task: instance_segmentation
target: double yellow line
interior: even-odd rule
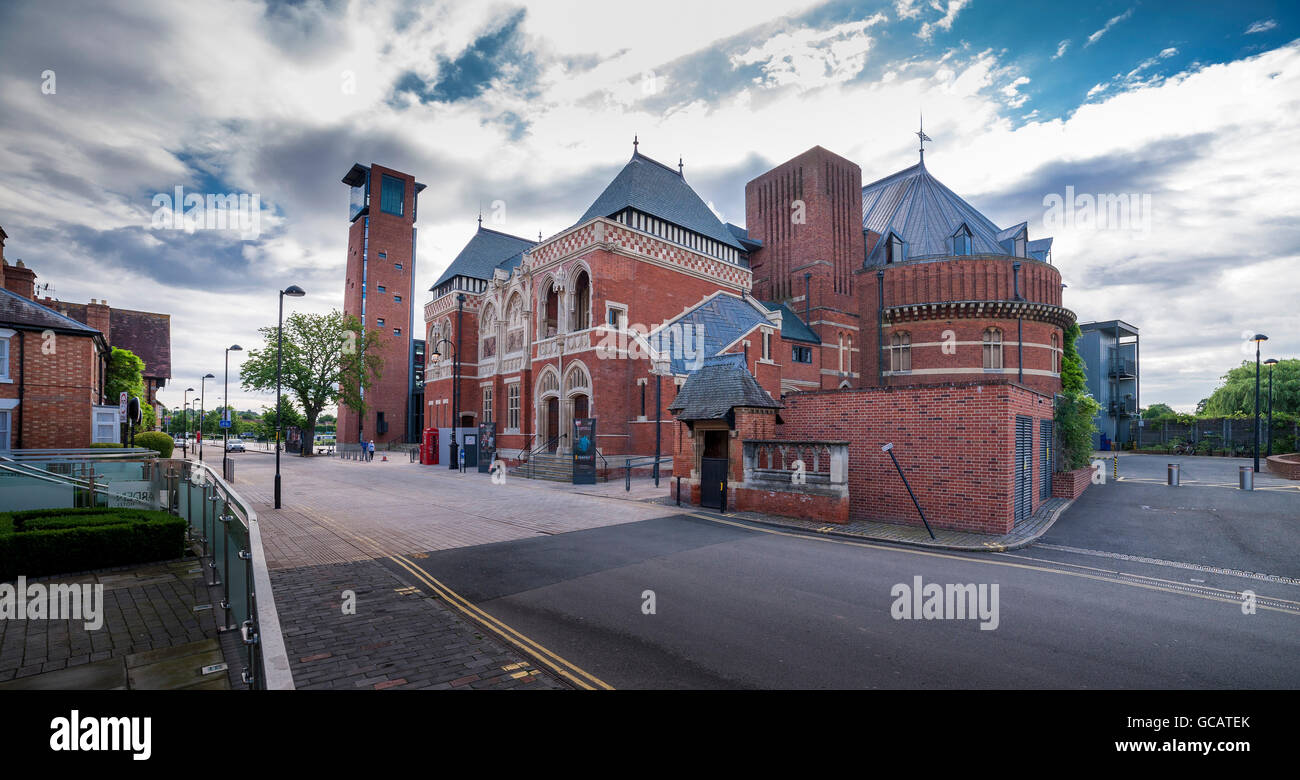
[[[553,652],[485,612],[433,577],[401,554],[388,557],[431,589],[449,605],[512,645],[544,667],[583,690],[613,690],[610,685]]]

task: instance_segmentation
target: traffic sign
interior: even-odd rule
[[[222,428],[231,428],[232,424],[230,419],[223,419],[219,421],[219,426]]]
[[[119,397],[119,418],[121,422],[126,422],[127,420],[128,393],[122,390]]]

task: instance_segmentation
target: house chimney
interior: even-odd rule
[[[86,325],[101,332],[107,341],[112,345],[110,318],[111,309],[107,306],[106,301],[92,299],[86,308]]]
[[[4,277],[4,285],[7,290],[28,299],[34,300],[35,280],[36,276],[35,272],[25,266],[21,259],[12,266],[5,268]]]

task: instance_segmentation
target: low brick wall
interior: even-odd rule
[[[1052,486],[1052,493],[1054,497],[1074,500],[1080,496],[1091,483],[1093,472],[1093,467],[1087,467],[1066,472],[1058,472],[1053,475]]]
[[[1283,478],[1295,480],[1300,480],[1300,452],[1280,455],[1268,456],[1267,461],[1268,471]]]
[[[780,516],[837,524],[847,524],[849,520],[849,500],[846,492],[841,495],[823,495],[812,492],[795,492],[764,489],[758,487],[742,485],[735,489],[735,508],[739,511],[751,511]]]

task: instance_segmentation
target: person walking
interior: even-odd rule
[[[373,461],[374,454],[375,450],[375,444],[373,440],[370,440],[368,444],[368,461]]]

